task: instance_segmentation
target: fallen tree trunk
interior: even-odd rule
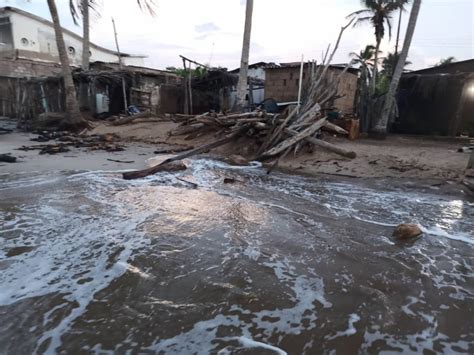
[[[137,119],[142,118],[149,118],[153,116],[153,115],[151,112],[147,111],[146,112],[142,112],[134,115],[122,118],[113,122],[112,125],[116,126],[120,125],[124,125],[132,122]]]
[[[170,172],[186,170],[186,165],[181,162],[170,162],[164,163],[162,163],[154,166],[143,170],[137,171],[127,172],[123,173],[123,178],[127,180],[142,178],[151,175],[155,174],[159,172]]]
[[[179,161],[197,154],[199,154],[207,151],[230,142],[236,138],[239,135],[245,132],[249,128],[246,126],[228,135],[223,138],[213,142],[201,146],[174,157],[169,158],[165,160],[161,163],[153,167],[142,170],[130,172],[123,173],[123,178],[128,180],[141,178],[163,171],[175,171],[184,170],[186,167],[182,162],[180,166],[184,166],[184,169],[178,169],[174,170],[175,168],[171,166],[163,167],[173,162]]]
[[[319,146],[337,154],[351,159],[355,158],[357,156],[355,152],[346,150],[328,142],[312,137],[306,137],[305,140],[315,145]],[[292,135],[297,135],[297,132],[289,129],[287,129],[284,131]]]

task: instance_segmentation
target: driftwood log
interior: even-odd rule
[[[123,173],[123,178],[128,180],[142,178],[159,172],[168,171],[177,171],[186,169],[186,166],[182,163],[176,165],[171,163],[174,163],[195,155],[206,152],[212,149],[228,143],[234,140],[238,136],[245,132],[249,128],[243,127],[237,131],[227,135],[220,139],[210,143],[201,146],[165,160],[161,163],[153,167],[142,170]]]
[[[166,163],[164,162],[160,164],[143,170],[127,172],[123,173],[123,178],[127,180],[143,178],[147,176],[155,174],[159,172],[174,172],[179,171],[186,170],[186,165],[181,162],[168,162]]]

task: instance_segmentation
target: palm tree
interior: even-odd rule
[[[388,53],[388,55],[383,59],[382,66],[382,73],[391,79],[392,78],[399,59],[400,55],[396,53]],[[412,64],[410,61],[405,61],[404,67],[409,65]]]
[[[252,22],[253,4],[253,0],[247,0],[246,5],[246,12],[244,33],[240,67],[239,76],[237,87],[236,98],[233,109],[236,110],[243,110],[246,105],[246,98],[248,83],[248,74],[249,56],[250,42]]]
[[[352,52],[350,54],[353,58],[353,63],[355,64],[359,64],[362,66],[373,66],[372,62],[375,54],[375,46],[371,45],[367,45],[365,48],[358,53]]]
[[[76,131],[88,126],[87,121],[83,119],[79,109],[79,106],[69,61],[63,36],[63,34],[56,5],[54,0],[46,0],[49,8],[53,23],[58,51],[64,83],[65,93],[66,116],[61,125],[64,128]]]
[[[75,23],[77,24],[81,13],[82,15],[83,38],[82,59],[82,63],[81,67],[85,70],[89,69],[90,63],[90,9],[98,16],[100,16],[100,0],[76,0],[76,4],[73,0],[69,0],[70,12]],[[139,7],[144,11],[148,12],[150,15],[155,16],[156,14],[155,10],[156,6],[154,0],[136,0]]]
[[[375,46],[371,45],[367,45],[364,50],[359,53],[352,52],[350,55],[353,57],[352,62],[360,64],[360,74],[357,82],[357,86],[355,98],[355,104],[357,116],[361,119],[361,132],[367,132],[369,128],[370,122],[368,115],[369,111],[370,97],[370,86],[373,66],[374,64],[373,60],[375,53]]]
[[[375,30],[376,45],[375,52],[375,62],[372,80],[372,93],[374,93],[377,79],[377,74],[378,56],[381,42],[385,35],[385,26],[388,26],[389,37],[391,37],[391,29],[392,27],[391,20],[393,12],[404,8],[405,4],[407,4],[409,0],[361,0],[362,5],[366,8],[354,12],[347,17],[357,19],[354,25],[366,22],[370,22]]]
[[[374,129],[375,132],[379,133],[386,134],[388,122],[393,110],[393,108],[396,103],[395,97],[399,84],[399,83],[412,41],[416,26],[417,21],[421,6],[421,0],[414,0],[410,15],[404,43],[398,62],[393,75],[389,90],[386,97],[380,120]]]
[[[440,62],[435,65],[435,67],[439,67],[448,65],[453,63],[456,62],[456,58],[452,56],[446,58],[444,58],[440,60]]]

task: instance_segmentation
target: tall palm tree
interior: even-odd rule
[[[248,83],[248,72],[249,58],[250,42],[252,22],[253,6],[253,0],[246,0],[246,9],[245,26],[244,31],[242,52],[241,57],[241,62],[237,87],[236,98],[233,109],[236,110],[243,110],[246,105],[246,98]]]
[[[389,36],[390,38],[392,25],[391,21],[393,12],[404,8],[409,0],[361,0],[362,5],[366,8],[354,12],[347,17],[351,18],[355,18],[357,19],[354,25],[367,22],[370,22],[374,28],[376,41],[375,58],[374,72],[372,78],[372,93],[374,93],[377,79],[377,72],[378,58],[381,42],[385,35],[385,28],[387,25]]]
[[[65,93],[66,117],[62,123],[62,127],[72,130],[79,130],[88,126],[87,121],[83,119],[79,109],[79,104],[77,98],[68,56],[63,36],[63,34],[56,5],[54,0],[46,0],[49,8],[53,23],[58,51],[64,83]]]
[[[69,0],[69,5],[71,14],[74,21],[77,25],[80,15],[82,14],[83,39],[82,58],[82,63],[81,67],[85,70],[89,69],[90,63],[90,9],[98,16],[100,16],[101,6],[101,0],[75,0]],[[155,16],[156,5],[154,0],[135,0],[140,8],[144,11],[149,13],[150,15]]]
[[[352,52],[350,55],[353,57],[352,62],[360,64],[360,74],[357,82],[357,86],[354,104],[355,104],[356,112],[357,116],[361,119],[361,131],[365,133],[369,130],[370,121],[368,116],[370,100],[370,88],[372,73],[372,69],[374,65],[373,59],[375,54],[375,46],[371,45],[367,45],[364,50],[359,53]]]
[[[421,5],[421,0],[414,0],[410,15],[404,43],[403,47],[400,53],[400,57],[396,66],[388,92],[385,101],[381,116],[381,118],[374,129],[375,132],[385,134],[387,131],[387,126],[395,104],[396,104],[395,98],[399,83],[409,51],[414,34]]]

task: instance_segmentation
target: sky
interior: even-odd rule
[[[199,62],[233,69],[239,66],[245,15],[245,0],[155,0],[157,5],[155,18],[141,11],[134,0],[102,0],[102,16],[94,18],[91,30],[91,41],[111,49],[115,48],[111,18],[115,18],[121,51],[133,54],[147,55],[146,66],[162,69],[171,66],[182,66],[180,54]],[[250,63],[262,61],[271,62],[298,62],[303,54],[307,60],[321,60],[322,54],[329,44],[335,42],[340,29],[347,22],[346,15],[362,8],[359,0],[254,0],[254,7],[250,59]],[[458,60],[474,59],[474,0],[424,0],[408,60],[413,63],[407,68],[413,70],[432,66],[442,58],[453,56]],[[358,52],[368,44],[375,44],[373,29],[366,23],[347,30],[332,63],[348,63],[351,52]],[[46,18],[50,19],[46,0],[0,0],[0,6],[13,6]],[[56,0],[62,25],[80,35],[82,31],[81,27],[74,24],[69,13],[68,0]],[[381,48],[385,52],[394,50],[398,15],[393,18],[393,35],[391,41],[386,37]],[[409,15],[409,7],[403,15],[401,41],[404,36]]]

